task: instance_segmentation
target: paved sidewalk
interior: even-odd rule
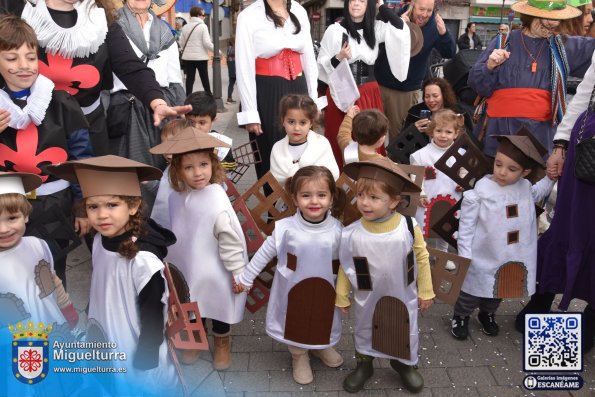
[[[420,317],[420,355],[419,366],[425,380],[425,389],[418,395],[423,397],[462,396],[595,396],[595,350],[585,358],[582,376],[586,383],[582,390],[575,392],[528,392],[521,386],[525,375],[522,369],[522,336],[513,329],[514,317],[524,304],[521,300],[504,301],[496,316],[502,330],[498,337],[490,338],[482,334],[475,319],[471,322],[469,339],[463,342],[455,340],[450,333],[451,306],[441,303],[434,304],[428,312]],[[198,362],[191,366],[182,366],[190,396],[221,396],[233,397],[315,395],[320,396],[343,396],[350,395],[342,390],[342,380],[355,365],[352,318],[343,319],[343,336],[337,347],[346,362],[338,369],[327,368],[316,358],[311,359],[314,376],[313,384],[302,386],[294,382],[291,373],[291,358],[286,347],[267,336],[264,330],[266,307],[254,314],[247,312],[242,323],[232,327],[232,368],[220,372],[213,370],[211,352],[202,353]],[[77,309],[81,312],[87,305],[91,269],[89,253],[85,247],[81,247],[69,255],[67,271],[69,291]],[[411,394],[403,389],[399,376],[388,366],[388,361],[376,359],[374,375],[359,396],[398,396]],[[238,127],[235,115],[238,105],[226,105],[229,111],[218,114],[214,129],[233,138],[235,147],[248,142],[247,133]],[[243,192],[257,180],[252,167],[238,183],[238,191]],[[227,70],[222,68],[224,96],[227,89]],[[573,304],[570,311],[582,311],[583,305]]]

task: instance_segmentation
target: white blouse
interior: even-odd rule
[[[309,95],[313,100],[317,100],[317,86],[318,72],[310,30],[310,23],[305,9],[294,0],[291,4],[291,11],[298,19],[301,25],[300,33],[294,35],[295,27],[289,17],[282,28],[276,28],[272,20],[268,19],[265,13],[264,0],[256,0],[253,4],[242,11],[238,17],[236,35],[236,66],[237,82],[243,111],[237,114],[239,124],[244,125],[252,123],[260,123],[260,119],[257,109],[255,73],[255,58],[269,58],[277,54],[284,49],[290,49],[301,54],[300,58],[307,83]]]

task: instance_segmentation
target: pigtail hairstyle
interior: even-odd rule
[[[363,36],[366,43],[372,50],[375,46],[376,42],[374,24],[375,26],[376,12],[376,2],[372,0],[368,0],[363,21]],[[357,31],[356,23],[352,21],[349,11],[349,0],[344,1],[343,15],[344,17],[341,24],[348,32],[351,37],[353,37],[359,44],[361,41],[361,36]]]
[[[279,110],[280,122],[282,126],[285,117],[288,111],[292,109],[298,109],[305,113],[306,117],[311,121],[313,129],[317,125],[318,113],[318,109],[316,103],[310,97],[306,95],[291,94],[283,97],[279,104]]]
[[[323,166],[312,165],[300,168],[293,176],[288,178],[285,183],[285,190],[291,197],[295,199],[302,185],[309,180],[316,179],[325,180],[332,195],[331,212],[332,216],[338,217],[343,213],[346,201],[346,195],[344,191],[337,187],[333,176],[329,169]]]
[[[137,211],[134,215],[130,215],[126,230],[131,232],[131,238],[123,240],[118,247],[118,254],[128,259],[133,259],[139,251],[139,245],[136,243],[137,239],[147,233],[144,227],[145,221],[143,213],[143,203],[141,197],[121,196],[117,196],[127,204],[129,208],[139,206]]]
[[[275,27],[283,27],[284,23],[285,22],[283,18],[276,14],[274,12],[269,4],[267,0],[263,0],[265,8],[265,13],[268,18],[273,21]],[[288,13],[290,18],[296,29],[295,28],[294,34],[300,33],[301,29],[301,25],[298,19],[291,11],[291,0],[286,0],[286,9]]]

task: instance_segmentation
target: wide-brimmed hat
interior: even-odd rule
[[[40,176],[31,173],[19,172],[0,172],[0,194],[4,194],[15,193],[24,195],[27,193],[32,191],[40,186],[43,182]]]
[[[81,160],[69,161],[47,167],[47,171],[60,178],[80,185],[82,192],[83,198],[102,195],[128,196],[141,197],[140,182],[160,179],[163,172],[154,167],[136,161],[113,155],[108,155]]]
[[[420,53],[423,47],[424,43],[424,39],[423,34],[420,27],[416,24],[412,22],[408,21],[406,23],[410,30],[411,44],[410,55],[411,57],[415,56]]]
[[[352,179],[357,180],[360,178],[366,178],[381,181],[393,187],[400,192],[405,192],[409,193],[420,192],[421,188],[414,183],[406,172],[397,164],[385,157],[379,157],[365,161],[351,163],[346,165],[343,170]]]
[[[172,138],[150,149],[150,153],[155,154],[178,154],[213,148],[223,147],[228,148],[232,146],[194,127],[186,127]]]
[[[583,5],[591,4],[591,0],[567,0],[567,5],[569,5],[574,7],[585,6]]]
[[[512,10],[519,13],[539,18],[559,20],[571,19],[582,15],[581,11],[574,7],[567,5],[566,0],[524,0],[516,3],[511,6]]]

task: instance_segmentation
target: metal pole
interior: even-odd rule
[[[213,95],[216,102],[218,111],[226,111],[222,99],[222,91],[221,68],[220,43],[219,12],[219,7],[218,0],[213,0],[212,3],[212,32],[214,48],[213,65],[212,64],[213,72],[212,74],[213,78]]]
[[[502,0],[501,14],[500,19],[500,24],[504,23],[503,22],[503,12],[505,4],[505,0]]]

